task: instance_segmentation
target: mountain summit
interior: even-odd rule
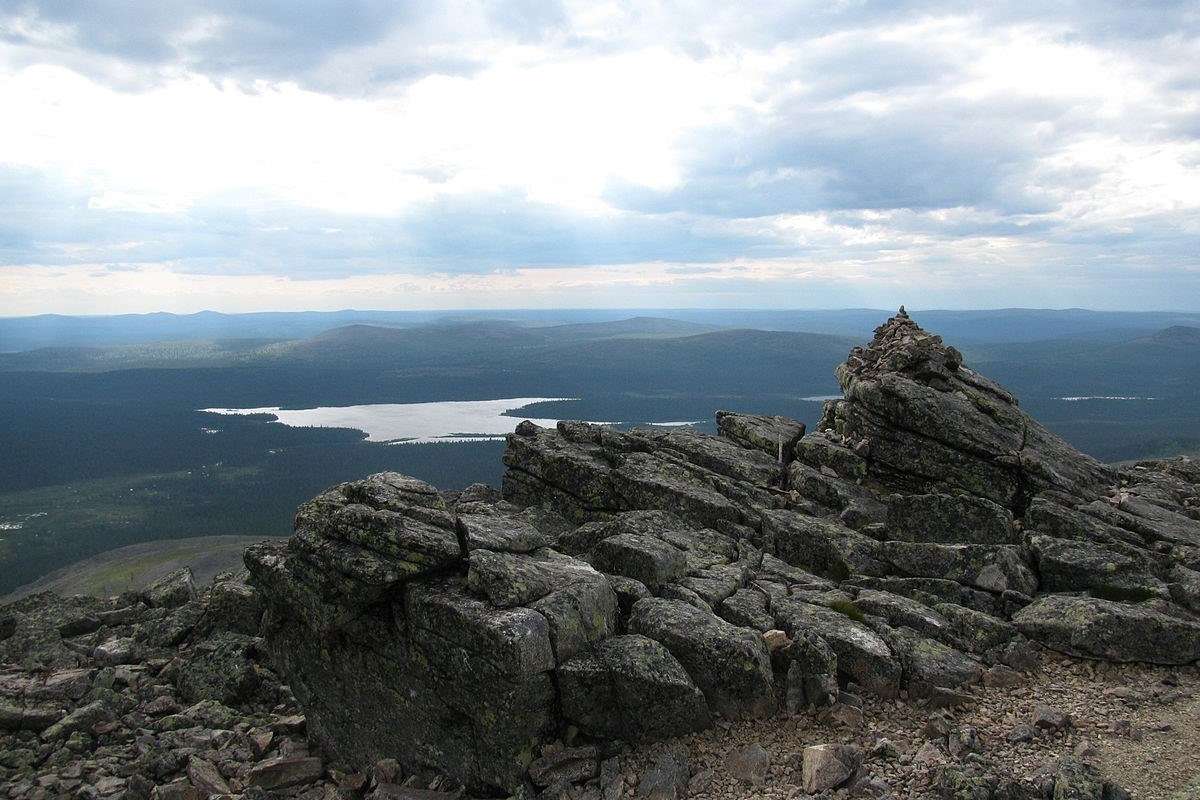
[[[946,701],[978,684],[989,670],[1028,664],[1040,645],[1065,653],[1108,660],[1182,664],[1200,659],[1200,492],[1200,466],[1186,460],[1144,463],[1119,472],[1074,450],[1022,412],[1009,392],[965,366],[961,354],[898,313],[836,370],[845,397],[828,403],[818,430],[805,436],[799,422],[722,413],[720,437],[685,431],[616,431],[593,423],[563,422],[553,431],[525,422],[509,437],[502,497],[482,485],[449,497],[414,479],[387,473],[336,487],[302,507],[289,545],[253,548],[246,560],[268,606],[266,639],[310,720],[310,733],[333,761],[362,767],[393,757],[410,769],[432,768],[470,787],[516,790],[531,777],[531,751],[570,726],[591,743],[653,741],[704,729],[717,717],[743,718],[838,704],[849,685],[880,696]]]

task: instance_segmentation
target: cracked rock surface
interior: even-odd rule
[[[447,494],[413,478],[389,472],[334,487],[300,507],[293,538],[248,549],[249,591],[263,609],[262,625],[207,632],[184,658],[202,674],[176,688],[180,702],[203,696],[222,702],[257,692],[277,673],[305,713],[307,741],[329,775],[368,775],[382,762],[396,769],[369,783],[378,797],[403,797],[396,776],[435,774],[477,796],[610,797],[703,797],[719,768],[692,770],[680,741],[799,715],[829,729],[860,729],[867,714],[962,708],[983,694],[1015,690],[1051,649],[1061,657],[1174,668],[1200,660],[1200,465],[1185,458],[1112,467],[1080,454],[1025,414],[1009,392],[965,366],[961,355],[900,312],[836,370],[845,397],[827,403],[815,432],[788,418],[719,412],[717,437],[686,430],[622,430],[573,421],[548,430],[524,421],[508,439],[502,491],[478,486]],[[752,743],[722,763],[757,784],[785,774],[798,790],[879,796],[903,786],[946,797],[1041,797],[1013,767],[979,752],[996,732],[950,728],[931,718],[929,744],[905,753],[905,771],[954,768],[917,782],[870,766],[892,757],[879,742],[811,742],[786,766]],[[120,665],[176,641],[196,589],[174,586],[145,601],[155,619],[134,636],[87,639],[107,609],[80,614],[70,635],[85,638],[97,663]],[[72,721],[31,702],[4,709],[10,728],[95,727],[88,704],[80,704]],[[261,769],[256,779],[196,765],[191,784],[254,786],[315,770],[306,762]],[[1077,785],[1120,798],[1120,789],[1085,762],[1064,761],[1042,787]],[[623,773],[617,755],[632,746],[650,766],[640,780]],[[240,590],[212,588],[204,602],[237,604]],[[224,668],[262,651],[264,673]]]
[[[1009,392],[966,366],[959,352],[899,313],[836,370],[845,397],[828,403],[815,432],[784,418],[720,412],[718,437],[687,431],[625,431],[574,421],[546,430],[525,421],[508,440],[502,496],[480,487],[447,496],[411,478],[387,473],[334,488],[301,508],[290,544],[251,549],[246,560],[267,604],[265,639],[309,717],[310,734],[331,759],[360,767],[391,756],[411,768],[435,768],[474,790],[520,790],[543,745],[571,731],[597,747],[652,741],[700,730],[720,719],[754,719],[806,708],[837,706],[855,692],[952,704],[985,678],[1026,669],[1041,646],[1074,656],[1182,665],[1200,659],[1200,466],[1182,458],[1115,469],[1078,452],[1026,415]]]

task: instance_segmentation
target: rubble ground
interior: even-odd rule
[[[788,799],[808,797],[800,784],[800,755],[806,747],[829,742],[856,745],[865,754],[864,771],[892,787],[883,797],[914,798],[940,797],[933,782],[941,766],[972,761],[972,753],[955,759],[946,748],[949,737],[965,727],[975,728],[980,754],[1011,773],[1035,776],[1064,756],[1079,755],[1097,763],[1137,800],[1189,800],[1198,794],[1176,794],[1200,778],[1196,755],[1200,748],[1200,669],[1194,666],[1175,668],[1087,661],[1046,653],[1043,666],[1014,688],[978,687],[972,702],[948,709],[934,709],[923,703],[863,696],[861,724],[839,725],[827,715],[809,713],[730,723],[722,721],[712,728],[680,740],[690,752],[694,800]],[[627,753],[622,760],[622,797],[637,797],[638,777],[650,770],[662,744]],[[730,767],[731,755],[757,743],[770,755],[770,765],[761,784],[742,779]],[[1029,742],[1011,742],[1007,739],[1019,725],[1032,725],[1036,708],[1044,707],[1067,714],[1072,723],[1059,731],[1037,731]],[[851,796],[845,789],[835,796]]]

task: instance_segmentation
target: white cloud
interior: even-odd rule
[[[681,179],[675,144],[683,131],[722,119],[743,103],[759,78],[747,64],[716,60],[699,62],[657,49],[594,57],[549,58],[535,50],[516,48],[499,55],[490,67],[469,77],[431,75],[386,97],[348,98],[321,94],[287,83],[260,82],[248,88],[231,81],[217,83],[196,75],[182,75],[154,88],[134,93],[109,88],[62,67],[33,66],[0,76],[0,104],[17,124],[0,126],[0,164],[59,172],[88,187],[94,208],[170,212],[220,196],[359,214],[397,214],[436,196],[516,189],[535,201],[560,203],[585,210],[603,210],[600,196],[608,183],[617,180],[656,189],[673,188]]]
[[[1200,56],[1200,30],[1186,9],[1150,16],[1114,4],[1071,13],[1001,6],[965,13],[930,4],[839,4],[827,10],[764,2],[751,14],[725,4],[584,2],[529,6],[529,19],[479,1],[375,16],[371,4],[350,4],[328,31],[328,8],[222,12],[190,0],[165,10],[153,4],[108,6],[105,35],[55,8],[0,19],[0,199],[15,197],[0,224],[0,264],[75,264],[55,277],[52,267],[5,267],[0,314],[51,302],[77,310],[272,303],[320,307],[418,301],[430,306],[553,304],[655,305],[663,296],[767,305],[804,295],[815,281],[861,298],[870,286],[919,288],[990,305],[1016,276],[1030,286],[1081,286],[1100,304],[1137,296],[1140,303],[1169,305],[1182,295],[1164,283],[1195,272],[1200,213],[1200,84],[1191,68]],[[1143,280],[1141,293],[1101,288],[1116,275]]]

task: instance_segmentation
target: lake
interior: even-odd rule
[[[471,401],[454,401],[390,404],[373,404],[303,409],[284,409],[277,407],[247,408],[206,408],[199,411],[222,415],[245,415],[268,414],[276,417],[278,423],[292,427],[316,427],[357,429],[366,433],[368,441],[386,443],[423,443],[479,441],[497,439],[513,431],[525,417],[508,415],[537,402],[570,401],[575,398],[542,398],[534,397]],[[530,418],[534,423],[546,427],[552,427],[559,421],[554,419]]]

